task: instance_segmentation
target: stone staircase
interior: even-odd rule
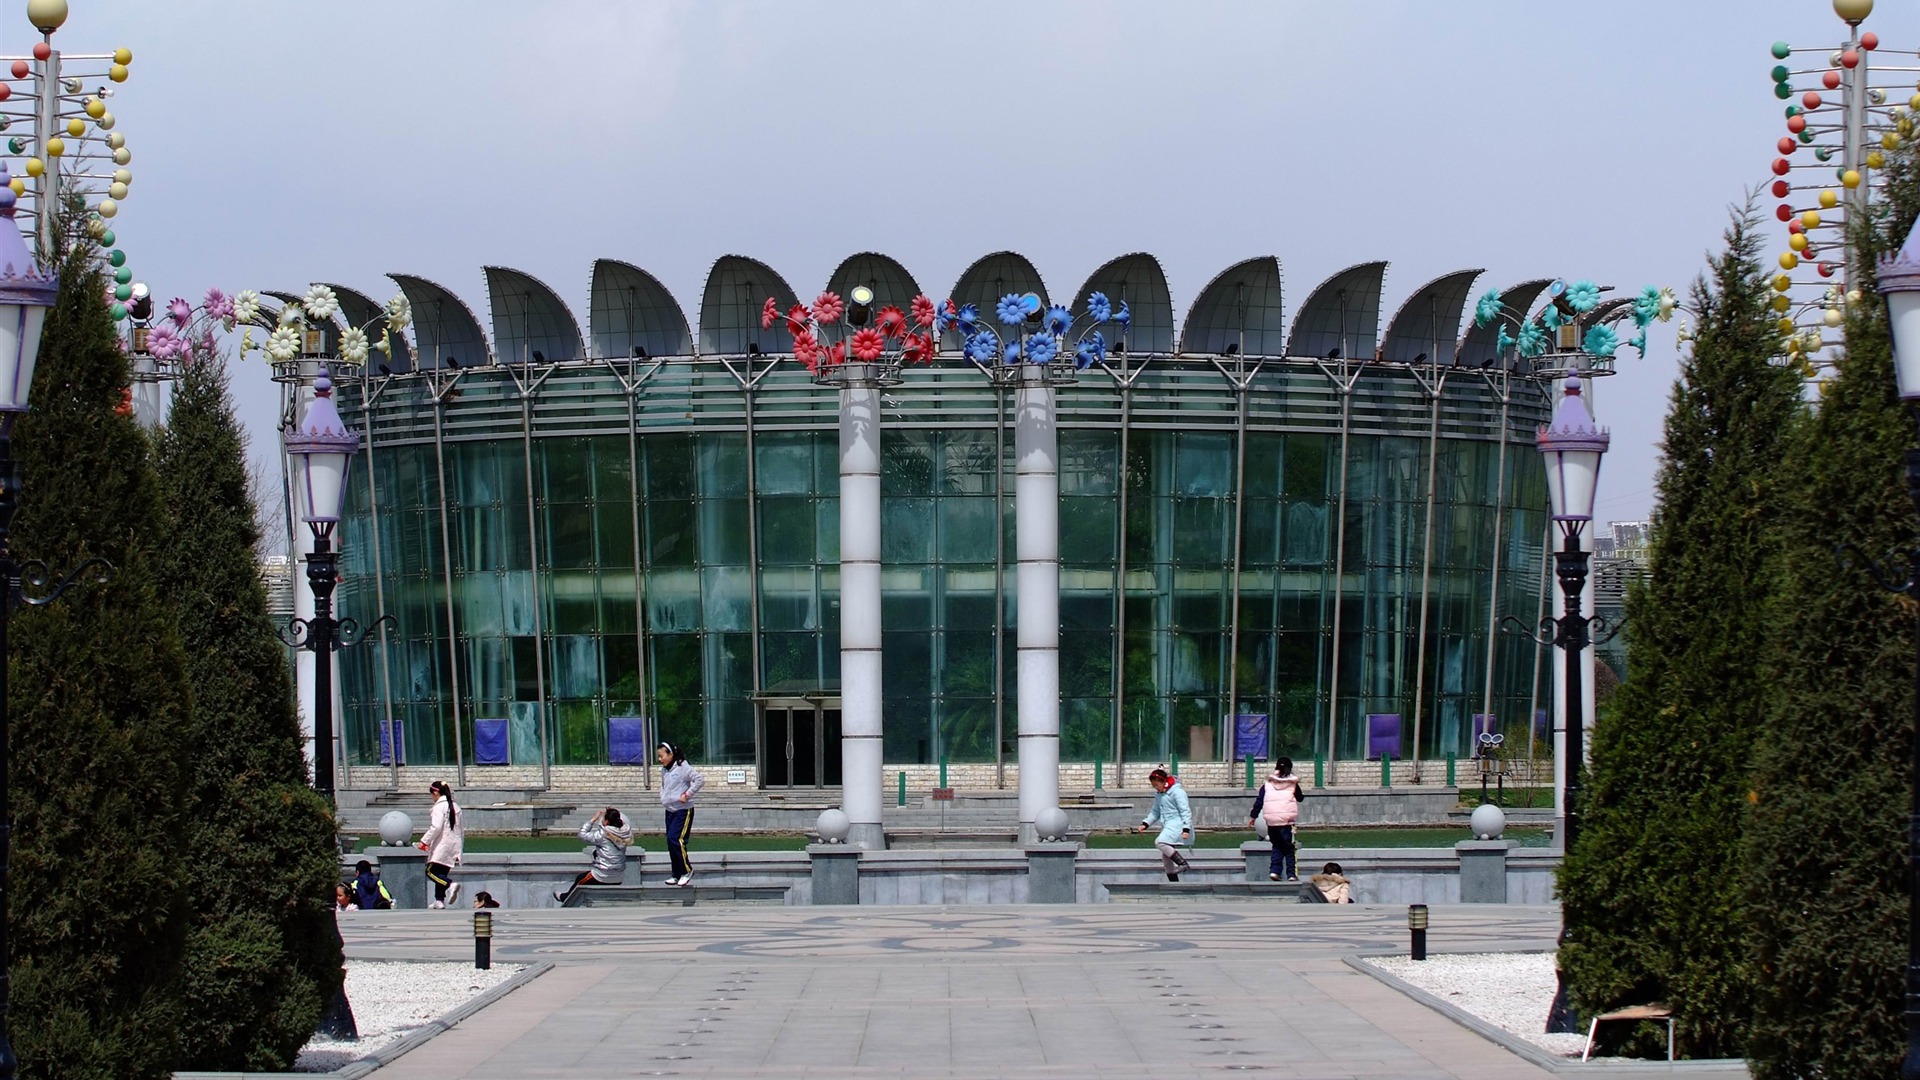
[[[698,906],[703,903],[710,905],[743,906],[764,905],[781,906],[787,904],[789,885],[708,885],[694,884],[680,887],[657,884],[636,886],[618,885],[598,885],[584,886],[574,891],[565,906],[570,908],[653,906]]]

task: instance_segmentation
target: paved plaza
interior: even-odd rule
[[[1517,1080],[1553,1075],[1346,965],[1342,957],[1406,948],[1404,908],[1211,903],[947,908],[642,908],[496,912],[494,955],[499,962],[551,961],[553,970],[375,1074],[384,1080],[505,1080],[552,1077],[1077,1077],[1133,1074],[1163,1079],[1273,1073],[1296,1080],[1458,1078]],[[350,958],[470,958],[471,925],[464,912],[365,912],[341,921]],[[1559,926],[1555,907],[1456,906],[1434,908],[1431,952],[1549,949]],[[1616,1080],[1671,1076],[1672,1068],[1653,1065],[1591,1067]],[[1695,1077],[1745,1077],[1744,1067],[1681,1067]]]

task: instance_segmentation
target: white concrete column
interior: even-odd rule
[[[839,392],[840,472],[839,476],[840,554],[842,808],[851,822],[849,843],[868,850],[887,847],[882,822],[883,781],[881,564],[880,392],[872,380],[849,380]]]
[[[1016,399],[1015,433],[1017,600],[1017,654],[1019,838],[1023,844],[1037,840],[1035,822],[1040,811],[1059,805],[1060,722],[1059,717],[1059,666],[1058,461],[1055,394],[1043,367],[1023,364]]]

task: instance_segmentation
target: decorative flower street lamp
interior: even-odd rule
[[[314,375],[313,399],[299,428],[283,431],[283,444],[290,463],[294,513],[309,526],[314,545],[307,559],[307,578],[314,601],[314,613],[310,618],[293,617],[282,637],[290,647],[311,650],[315,658],[315,689],[312,713],[315,740],[314,786],[331,804],[335,791],[332,743],[332,650],[356,645],[383,624],[393,624],[392,615],[383,615],[363,631],[354,620],[333,618],[332,595],[338,580],[337,555],[332,543],[339,522],[344,489],[352,457],[359,444],[359,435],[347,429],[332,399],[332,382],[324,366]]]
[[[283,305],[276,314],[263,309],[260,293],[246,289],[232,297],[228,323],[244,325],[240,351],[242,356],[259,349],[271,365],[273,380],[283,385],[282,430],[292,435],[316,403],[318,379],[324,371],[331,386],[359,378],[371,351],[389,352],[392,336],[410,324],[410,307],[402,294],[389,300],[380,314],[363,326],[341,325],[335,318],[342,313],[337,293],[325,285],[313,285],[302,295],[269,293]],[[315,735],[312,753],[317,788],[324,760],[330,780],[333,757],[330,733],[322,730],[319,715],[323,708],[331,717],[333,696],[329,650],[308,643],[311,633],[288,642],[313,654],[311,662],[302,657],[296,665],[296,693]],[[323,618],[315,590],[294,591],[294,626]],[[308,560],[311,579],[314,558],[321,554],[316,531],[296,529],[291,539],[295,556]],[[287,450],[286,473],[298,486],[304,462]],[[349,640],[336,640],[333,646],[346,647],[366,638],[362,634]],[[255,341],[255,328],[269,331],[264,341]],[[328,402],[334,421],[338,422],[337,404]],[[375,323],[382,323],[376,333],[368,333]],[[332,796],[331,785],[323,793]]]
[[[1058,452],[1055,387],[1074,382],[1077,371],[1104,361],[1107,342],[1098,327],[1110,322],[1128,326],[1131,317],[1124,300],[1117,312],[1104,294],[1095,291],[1078,317],[1067,306],[1045,306],[1037,294],[1007,294],[994,305],[999,330],[981,319],[974,305],[957,306],[948,299],[937,321],[941,333],[953,328],[963,336],[963,356],[989,375],[998,386],[1016,386],[1015,418],[1019,816],[1019,842],[1032,844],[1041,836],[1036,824],[1042,813],[1058,811],[1060,743],[1058,494]]]
[[[7,912],[7,878],[11,841],[9,723],[6,678],[8,668],[7,621],[16,606],[43,606],[55,600],[85,572],[96,570],[96,580],[104,581],[112,570],[104,561],[91,557],[55,585],[45,564],[37,560],[19,561],[10,547],[11,522],[18,507],[22,478],[10,444],[13,422],[26,411],[46,312],[56,301],[58,278],[34,264],[14,219],[17,198],[4,165],[0,163],[0,591],[0,682],[0,1080],[10,1080],[18,1070],[7,1023],[11,985],[5,974],[10,960]]]
[[[935,320],[934,304],[924,295],[914,296],[908,313],[893,305],[875,308],[876,297],[869,286],[856,286],[845,301],[832,291],[823,292],[810,307],[796,304],[782,316],[774,299],[767,298],[760,323],[765,330],[784,317],[793,340],[794,354],[822,385],[839,388],[839,469],[842,726],[842,806],[849,823],[848,841],[861,848],[882,849],[886,846],[882,820],[883,778],[880,427],[882,388],[899,384],[901,362],[929,363],[936,347],[930,329]]]
[[[1536,441],[1545,459],[1552,517],[1563,535],[1562,547],[1554,553],[1555,573],[1564,595],[1564,615],[1543,620],[1536,632],[1510,615],[1502,624],[1518,627],[1541,645],[1562,648],[1564,744],[1556,752],[1563,851],[1573,850],[1580,819],[1580,775],[1585,763],[1585,673],[1592,661],[1585,651],[1612,638],[1619,628],[1585,614],[1583,603],[1590,556],[1585,537],[1593,517],[1600,461],[1609,444],[1609,434],[1595,424],[1582,395],[1582,378],[1611,374],[1616,350],[1624,343],[1644,356],[1650,323],[1669,320],[1678,303],[1670,289],[1648,286],[1632,297],[1603,301],[1604,288],[1584,279],[1570,285],[1557,280],[1547,288],[1548,302],[1536,317],[1507,309],[1498,290],[1487,293],[1476,303],[1475,322],[1482,327],[1500,319],[1495,348],[1532,362],[1533,376],[1548,379],[1564,377],[1562,396],[1549,425],[1540,429]],[[1563,968],[1547,1025],[1548,1032],[1578,1031],[1566,994]],[[1631,319],[1635,335],[1622,343],[1614,325]],[[1564,917],[1560,943],[1568,940]]]
[[[1896,256],[1880,260],[1876,288],[1885,296],[1894,349],[1894,364],[1898,395],[1920,416],[1920,228],[1914,229]],[[1911,792],[1907,875],[1909,895],[1917,899],[1910,906],[1905,1008],[1908,1036],[1907,1052],[1900,1073],[1903,1080],[1920,1080],[1920,691],[1916,692],[1913,732],[1909,749]],[[1895,556],[1890,567],[1868,566],[1873,577],[1884,588],[1920,602],[1920,547]],[[1909,494],[1920,511],[1920,450],[1910,446],[1904,453]],[[1916,658],[1916,671],[1920,673],[1920,657]]]

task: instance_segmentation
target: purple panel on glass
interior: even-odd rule
[[[382,720],[380,724],[380,765],[390,765],[395,763],[394,748],[398,747],[398,763],[405,764],[405,748],[404,725],[399,721]]]
[[[639,717],[610,717],[608,721],[609,745],[609,760],[611,764],[629,764],[645,766],[652,762],[645,718]]]
[[[1239,714],[1234,717],[1234,760],[1243,761],[1250,755],[1257,759],[1264,760],[1269,756],[1269,717],[1265,714]]]
[[[508,721],[504,719],[474,719],[474,763],[480,765],[509,765]]]
[[[1479,743],[1482,735],[1497,733],[1497,726],[1494,714],[1472,714],[1472,738],[1475,745]]]
[[[1401,757],[1401,714],[1367,714],[1368,734],[1367,759],[1376,761],[1384,754],[1397,758]]]

